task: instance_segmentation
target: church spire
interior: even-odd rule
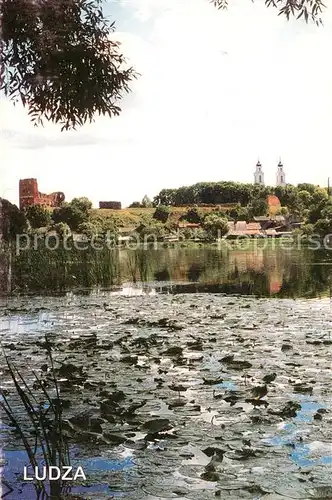
[[[282,186],[286,185],[285,174],[283,169],[283,165],[281,161],[281,159],[279,156],[279,161],[277,169],[276,180],[276,185],[278,186]]]
[[[257,184],[264,185],[264,174],[262,168],[262,166],[259,159],[258,160],[256,165],[256,169],[254,173],[254,183]]]

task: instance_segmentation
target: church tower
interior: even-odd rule
[[[285,174],[283,169],[283,165],[280,159],[278,164],[276,178],[276,185],[279,186],[284,186],[286,185]]]
[[[256,169],[254,173],[254,183],[257,184],[264,185],[264,174],[262,170],[262,166],[259,160],[258,161],[256,165]]]

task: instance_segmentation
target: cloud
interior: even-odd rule
[[[121,116],[113,119],[98,118],[94,124],[87,125],[77,132],[60,132],[58,127],[48,124],[43,128],[32,128],[24,110],[2,101],[0,105],[0,125],[5,132],[0,139],[2,151],[0,197],[6,179],[7,187],[16,192],[19,177],[38,177],[42,192],[64,190],[68,198],[86,194],[96,203],[101,199],[119,199],[126,204],[147,194],[153,197],[162,187],[174,187],[204,180],[214,181],[228,179],[251,182],[257,155],[261,159],[267,183],[274,183],[276,166],[281,154],[289,182],[307,181],[324,184],[332,162],[330,139],[332,128],[332,69],[330,63],[332,52],[332,10],[327,11],[324,29],[299,22],[287,22],[261,2],[231,1],[229,12],[218,11],[206,0],[139,0],[128,2],[122,1],[122,12],[128,12],[130,31],[117,31],[111,36],[120,41],[122,50],[142,76],[133,83],[132,92],[123,99]]]

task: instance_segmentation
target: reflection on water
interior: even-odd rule
[[[324,403],[319,403],[311,399],[302,397],[298,397],[301,408],[291,422],[283,424],[280,432],[273,436],[263,440],[267,444],[278,447],[281,446],[289,446],[292,450],[290,454],[290,459],[296,464],[301,467],[307,467],[319,465],[327,465],[332,464],[332,450],[331,443],[315,441],[307,443],[303,442],[302,434],[305,438],[307,431],[305,425],[314,422],[314,416],[319,409],[324,409],[328,406]]]
[[[90,290],[97,287],[108,288],[113,287],[115,293],[127,294],[156,293],[193,293],[197,292],[286,297],[316,297],[329,294],[331,279],[331,253],[304,249],[263,248],[243,249],[239,248],[195,247],[183,248],[179,246],[172,248],[130,250],[76,251],[35,251],[25,252],[13,259],[12,280],[12,291],[17,293],[42,292],[62,292],[70,290]]]

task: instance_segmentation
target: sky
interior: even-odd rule
[[[263,0],[229,0],[229,11],[219,11],[207,0],[109,0],[105,5],[105,13],[116,22],[117,31],[111,36],[121,42],[122,51],[141,76],[132,84],[132,92],[123,99],[121,116],[112,119],[102,117],[76,131],[60,132],[61,126],[50,124],[36,128],[30,122],[25,109],[2,98],[0,104],[0,195],[17,204],[19,179],[37,177],[40,192],[64,191],[68,201],[77,196],[88,196],[97,207],[99,200],[120,200],[124,206],[147,195],[152,198],[163,188],[174,188],[203,181],[231,180],[252,183],[257,158],[261,161],[267,184],[274,185],[279,157],[283,160],[287,183],[305,182],[326,185],[328,176],[332,174],[332,8],[326,9],[323,14],[324,26],[307,25],[301,21],[287,21],[272,8],[265,8]]]

